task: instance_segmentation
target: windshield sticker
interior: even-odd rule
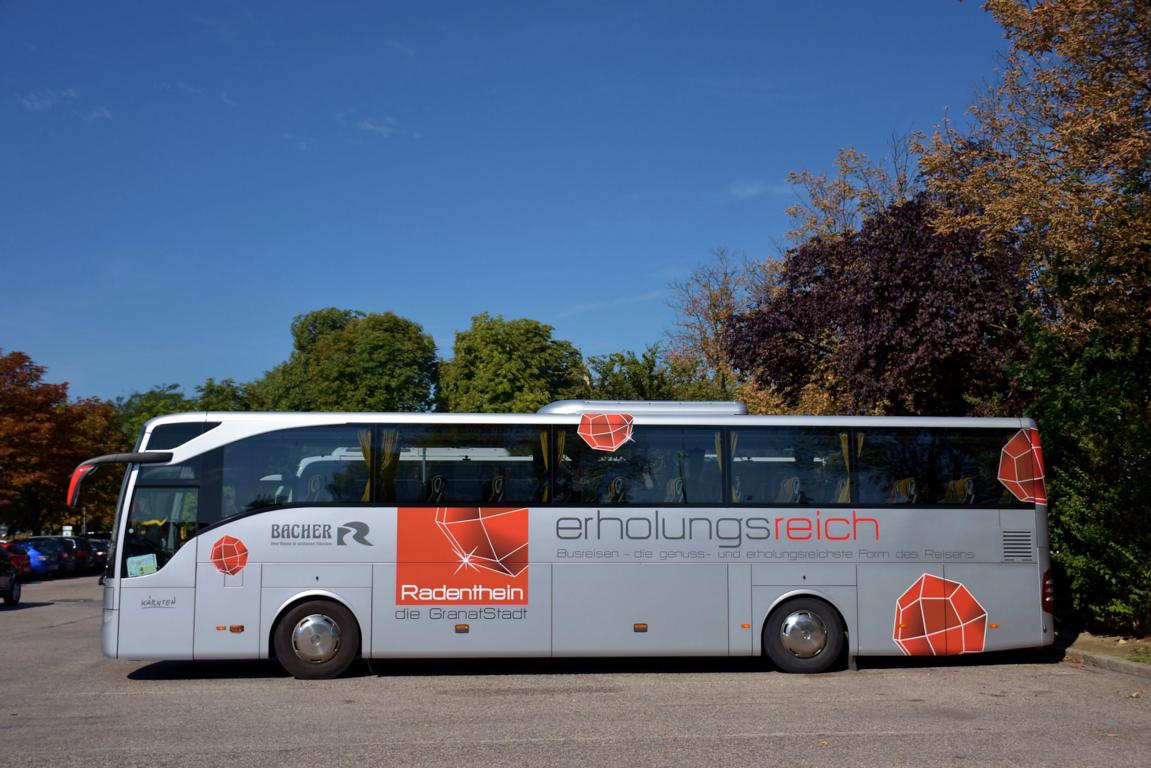
[[[128,578],[152,574],[158,570],[157,565],[157,559],[155,554],[127,557],[126,564]]]

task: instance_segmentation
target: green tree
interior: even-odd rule
[[[669,366],[659,345],[651,345],[639,356],[630,351],[612,353],[607,355],[590,357],[587,362],[588,371],[591,381],[590,397],[595,399],[614,400],[680,400],[684,383]]]
[[[345,330],[352,321],[363,319],[366,313],[356,310],[346,310],[335,308],[326,308],[294,317],[291,327],[294,350],[300,353],[307,353],[311,351],[320,337]]]
[[[417,324],[390,312],[367,314],[356,311],[327,309],[297,317],[291,325],[296,347],[289,360],[273,369],[246,389],[253,407],[270,410],[311,411],[419,411],[431,408],[437,372],[436,348],[433,339]]]
[[[135,392],[126,397],[117,397],[113,403],[117,413],[121,432],[130,442],[134,442],[139,438],[146,422],[155,417],[175,413],[198,410],[195,401],[187,398],[178,384],[155,385],[152,389],[142,392]]]
[[[552,327],[529,319],[505,321],[501,316],[492,317],[485,313],[473,317],[471,328],[457,333],[454,348],[454,359],[441,364],[438,400],[440,409],[453,412],[531,412],[552,401],[586,394],[589,386],[579,351],[569,341],[552,339]]]
[[[208,411],[252,411],[252,401],[248,385],[237,383],[231,377],[218,382],[209,377],[204,383],[196,386],[197,397],[195,403],[197,409]]]

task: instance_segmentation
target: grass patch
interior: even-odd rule
[[[1128,655],[1128,660],[1151,665],[1151,645],[1142,645],[1133,649],[1132,649]]]

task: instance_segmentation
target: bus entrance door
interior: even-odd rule
[[[196,574],[196,619],[194,631],[194,659],[253,658],[258,655],[261,632],[259,622],[259,606],[261,583],[261,569],[258,564],[248,565],[248,550],[241,539],[226,535],[200,541]]]

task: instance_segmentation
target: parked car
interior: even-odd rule
[[[64,554],[63,546],[52,537],[33,537],[20,540],[20,545],[27,549],[34,573],[41,578],[46,578],[61,575],[64,571],[61,554]]]
[[[102,572],[108,563],[108,539],[90,539],[87,542],[87,548],[92,549],[92,568]]]
[[[90,538],[88,542],[92,553],[93,567],[101,572],[106,568],[110,542],[108,539]]]
[[[33,574],[29,557],[24,548],[17,542],[0,542],[0,548],[4,548],[9,554],[22,579],[29,577]]]
[[[19,574],[7,549],[0,548],[0,596],[6,606],[12,606],[20,603],[21,593],[21,583]]]
[[[59,537],[67,544],[71,544],[73,548],[73,555],[76,572],[88,573],[93,570],[93,562],[90,544],[86,538],[76,537]]]

